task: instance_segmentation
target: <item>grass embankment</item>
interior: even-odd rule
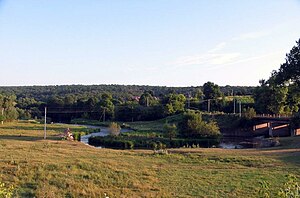
[[[38,124],[15,123],[11,124],[0,125],[0,180],[7,185],[14,185],[18,195],[23,197],[104,197],[105,192],[111,197],[256,197],[260,179],[269,182],[273,192],[277,192],[278,187],[282,187],[285,180],[285,175],[290,173],[300,176],[300,147],[299,143],[300,137],[295,138],[283,139],[284,146],[276,149],[252,150],[193,149],[172,149],[169,155],[154,155],[152,151],[136,150],[125,151],[106,149],[98,149],[87,146],[79,142],[60,141],[56,134],[62,133],[66,126],[56,125],[49,127],[47,140],[43,140],[43,126]],[[72,130],[80,130],[80,128],[75,128],[71,126]]]

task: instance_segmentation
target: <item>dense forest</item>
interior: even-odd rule
[[[220,87],[214,83],[208,82],[202,86],[196,87],[174,87],[152,86],[122,85],[72,85],[50,86],[27,86],[5,87],[0,87],[0,92],[2,98],[9,97],[14,101],[9,109],[1,104],[5,101],[0,99],[0,105],[3,106],[4,116],[10,118],[13,116],[8,116],[10,109],[14,109],[14,118],[25,119],[38,118],[42,118],[44,107],[48,107],[48,114],[49,120],[56,122],[68,122],[72,119],[79,118],[102,120],[133,121],[161,119],[166,116],[175,114],[179,112],[183,112],[185,108],[192,108],[207,111],[216,111],[233,112],[233,101],[230,97],[234,96],[252,95],[255,87],[230,86]],[[253,103],[249,97],[245,103]]]
[[[144,91],[148,91],[151,90],[154,96],[157,97],[171,93],[196,95],[198,90],[202,90],[202,86],[190,87],[175,87],[157,86],[135,85],[60,85],[58,86],[4,86],[0,87],[0,94],[15,95],[19,98],[33,98],[39,101],[47,101],[49,97],[55,96],[59,96],[61,97],[72,94],[73,95],[83,97],[89,97],[98,96],[104,93],[110,93],[113,97],[125,100],[129,100],[133,97],[142,95]],[[238,95],[252,95],[254,87],[248,86],[221,86],[219,90],[227,96],[233,94]]]

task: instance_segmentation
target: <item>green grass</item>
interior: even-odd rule
[[[163,125],[166,123],[170,123],[170,124],[174,123],[178,123],[182,117],[182,114],[176,114],[178,115],[169,116],[165,118],[153,121],[147,121],[131,122],[125,123],[127,124],[133,129],[138,131],[141,132],[162,132],[163,130]]]
[[[0,126],[0,180],[8,186],[13,184],[19,197],[104,197],[105,192],[111,197],[258,197],[259,180],[269,181],[272,192],[276,192],[286,181],[284,176],[291,173],[299,177],[300,173],[299,167],[300,163],[300,137],[281,139],[283,146],[275,149],[264,149],[258,150],[254,149],[240,150],[206,149],[169,149],[169,155],[161,155],[155,154],[151,151],[139,150],[124,151],[108,149],[99,149],[87,146],[79,142],[62,141],[56,136],[69,126],[53,125],[49,126],[48,139],[43,141],[43,125],[20,123],[13,123]],[[70,126],[73,131],[83,128]]]
[[[124,123],[127,127],[140,132],[157,132],[159,133],[163,131],[163,126],[166,122],[171,123],[178,123],[182,117],[182,114],[176,114],[178,115],[169,116],[165,118],[157,120],[151,121],[142,121],[132,122],[128,122],[122,123],[124,122],[118,122],[122,127]],[[95,120],[77,119],[75,119],[70,122],[74,124],[93,125],[98,126],[102,126],[106,127],[109,126],[110,122],[103,122]]]

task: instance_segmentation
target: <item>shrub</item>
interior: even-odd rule
[[[184,114],[181,122],[179,122],[179,126],[181,134],[186,137],[199,137],[197,138],[206,137],[217,137],[221,135],[217,123],[213,121],[211,121],[208,123],[202,120],[202,116],[194,111],[189,110],[185,113]]]
[[[175,138],[177,134],[177,128],[175,124],[169,125],[171,124],[166,123],[165,125],[164,123],[163,130],[164,132],[167,137],[171,140],[173,139],[171,138]]]
[[[244,116],[245,118],[250,120],[251,119],[255,117],[256,116],[256,112],[254,108],[247,108],[244,114]]]
[[[81,140],[81,136],[80,132],[74,132],[73,135],[74,140],[79,141]]]
[[[98,146],[110,148],[121,149],[131,149],[136,148],[143,149],[150,149],[157,150],[155,149],[175,148],[179,148],[185,146],[189,146],[187,147],[194,145],[195,149],[197,147],[209,147],[213,145],[217,145],[219,143],[219,139],[215,138],[190,139],[185,139],[179,138],[170,140],[169,138],[162,138],[158,137],[154,138],[146,137],[135,136],[137,137],[129,136],[131,137],[120,135],[122,136],[117,136],[95,137],[90,137],[89,140],[89,144],[94,146]]]
[[[121,128],[119,124],[115,122],[111,122],[113,123],[110,123],[109,127],[109,131],[111,136],[118,136],[120,133]]]
[[[157,150],[158,146],[155,142],[150,142],[150,145],[149,145],[151,149],[156,150]]]

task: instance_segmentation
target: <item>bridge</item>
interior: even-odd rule
[[[256,122],[254,126],[253,127],[253,132],[255,136],[260,135],[262,135],[272,137],[278,137],[291,136],[300,135],[300,129],[290,129],[290,125],[291,117],[287,116],[282,116],[278,115],[274,116],[266,115],[259,115],[255,117]]]

